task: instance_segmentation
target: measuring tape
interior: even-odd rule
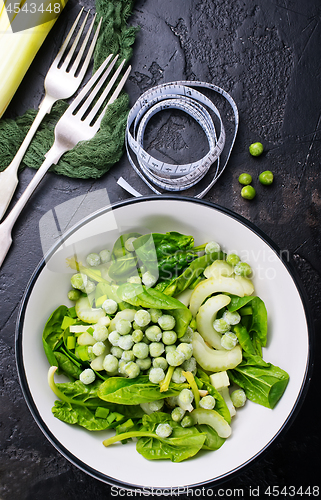
[[[125,142],[128,158],[131,165],[137,174],[154,193],[162,194],[157,187],[167,191],[177,192],[188,189],[196,185],[209,171],[213,165],[212,179],[205,188],[194,197],[201,198],[211,189],[225,169],[234,144],[238,128],[239,119],[237,107],[231,96],[221,88],[209,83],[190,81],[178,81],[160,85],[149,90],[140,96],[128,114]],[[187,164],[170,164],[156,159],[147,153],[143,146],[145,130],[150,119],[157,113],[166,109],[178,109],[188,114],[200,125],[206,135],[209,147],[208,153],[200,160]],[[192,87],[209,89],[221,95],[229,104],[233,110],[234,122],[234,132],[224,165],[220,166],[220,158],[226,142],[226,133],[220,113],[212,101],[201,92]],[[136,197],[141,195],[129,185],[124,179],[120,178],[117,183]],[[210,110],[217,117],[220,126],[219,135],[217,134]]]

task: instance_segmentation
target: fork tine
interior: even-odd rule
[[[91,33],[95,22],[96,17],[96,13],[93,19],[84,39],[76,57],[76,58],[71,67],[69,71],[71,74],[75,74],[78,68],[80,62],[83,55]]]
[[[101,81],[95,86],[93,91],[89,95],[81,106],[77,113],[81,113],[86,111],[88,107],[88,104],[90,104],[104,82],[110,72],[116,61],[119,55],[115,56],[115,57],[107,68],[106,67],[113,55],[111,53],[98,69],[87,83],[78,95],[70,105],[68,109],[71,113],[75,110],[85,97],[87,93],[91,90],[94,84],[101,78]],[[101,76],[105,71],[105,75]]]
[[[98,25],[94,36],[91,43],[85,59],[83,63],[82,67],[77,77],[78,78],[82,79],[86,71],[92,56],[99,34],[102,22],[102,18],[101,18]],[[94,26],[95,18],[96,20],[96,14],[84,41],[77,57],[70,71],[76,72],[85,49],[92,30]]]
[[[131,70],[131,66],[128,66],[128,67],[122,78],[104,108],[100,115],[97,119],[93,126],[94,131],[97,132],[100,127],[101,122],[103,118],[108,106],[114,102],[117,98],[123,87],[129,75]]]
[[[71,47],[70,48],[68,53],[61,67],[61,69],[62,69],[66,70],[69,64],[77,46],[79,42],[81,36],[86,24],[90,11],[88,11],[83,22],[82,23],[80,28]]]
[[[124,59],[119,66],[98,100],[86,118],[87,121],[91,122],[94,118],[103,104],[113,86],[119,75],[126,61],[125,59]]]
[[[72,26],[58,53],[54,60],[52,65],[58,65],[72,36],[74,32],[80,18],[83,12],[84,8],[83,6],[79,13]]]
[[[131,70],[131,64],[127,69],[119,83],[113,93],[106,105],[103,111],[103,115],[105,113],[107,106],[108,106],[114,102],[117,98],[126,82]]]

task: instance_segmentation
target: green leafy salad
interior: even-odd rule
[[[128,233],[119,237],[112,248],[88,254],[83,263],[71,257],[66,263],[75,271],[71,278],[71,288],[67,298],[75,304],[71,308],[63,304],[52,313],[45,326],[42,339],[45,352],[51,366],[48,373],[49,385],[57,397],[52,411],[55,417],[69,424],[81,426],[90,431],[115,430],[106,432],[105,446],[135,441],[137,451],[148,459],[168,459],[179,462],[195,455],[202,449],[217,450],[231,434],[231,421],[237,410],[245,404],[247,399],[271,409],[275,407],[287,386],[289,376],[284,370],[263,360],[262,351],[266,345],[268,332],[266,307],[254,290],[251,267],[236,255],[222,252],[219,244],[213,241],[195,247],[193,237],[175,232],[146,234]],[[55,371],[66,376],[68,382],[56,383],[54,377]]]

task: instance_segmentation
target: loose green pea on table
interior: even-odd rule
[[[256,191],[252,186],[248,185],[246,186],[244,186],[241,191],[241,196],[246,199],[251,200],[255,197],[256,193]]]
[[[250,174],[246,173],[241,173],[238,179],[239,183],[243,185],[247,185],[251,184],[252,180],[252,176]]]
[[[274,177],[272,172],[270,171],[263,171],[259,176],[259,181],[264,185],[269,185],[273,183]]]
[[[252,143],[249,147],[249,151],[252,156],[259,156],[263,153],[264,149],[263,144],[259,142],[254,142],[256,143]]]

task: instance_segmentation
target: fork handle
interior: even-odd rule
[[[50,112],[52,106],[56,99],[46,94],[39,107],[39,110],[25,138],[12,161],[4,171],[0,173],[0,221],[6,211],[18,184],[18,178],[17,174],[19,166],[25,154],[28,147],[45,115]]]
[[[24,207],[36,188],[39,184],[46,173],[52,165],[57,163],[60,158],[65,151],[60,148],[55,143],[50,150],[49,150],[43,163],[34,176],[21,196],[4,221],[0,225],[0,268],[12,243],[12,239],[11,235],[12,229],[16,221]]]

